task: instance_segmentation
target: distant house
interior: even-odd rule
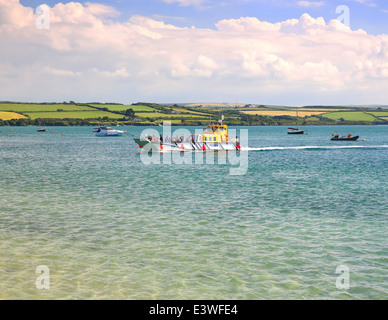
[[[135,118],[131,121],[134,122],[138,122],[136,123],[142,122],[142,120],[137,118]]]
[[[181,114],[181,112],[179,111],[171,111],[171,114]]]

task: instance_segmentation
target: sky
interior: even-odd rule
[[[85,1],[0,0],[0,100],[38,102],[65,101],[88,102],[116,102],[128,104],[138,102],[175,103],[218,102],[300,106],[305,105],[339,105],[388,104],[388,0],[316,0],[312,1],[250,0],[137,0]]]

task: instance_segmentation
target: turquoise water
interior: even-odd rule
[[[128,133],[124,137],[95,138],[91,127],[48,127],[49,132],[39,134],[36,127],[0,127],[0,299],[388,299],[388,126],[336,127],[305,127],[309,135],[297,136],[286,135],[286,127],[249,127],[249,143],[248,170],[245,175],[230,175],[232,164],[219,162],[217,155],[214,164],[143,164],[132,136],[141,134],[143,127],[127,127]],[[48,266],[50,274],[49,289],[38,289],[36,268],[41,265]],[[338,266],[346,266],[349,271],[349,289],[336,288]],[[332,132],[359,134],[361,139],[356,142],[330,142]]]

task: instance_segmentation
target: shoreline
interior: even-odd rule
[[[91,103],[77,103],[72,101],[68,103],[35,103],[0,102],[0,117],[2,111],[4,119],[0,119],[0,126],[101,126],[159,126],[165,121],[170,121],[172,126],[205,126],[212,122],[216,122],[222,117],[228,126],[291,126],[370,125],[388,125],[388,111],[381,106],[370,107],[328,106],[283,107],[261,106],[229,107],[225,108],[211,107],[188,107],[174,104],[170,106],[153,103],[139,102],[131,105]],[[7,113],[15,113],[21,116],[12,118],[6,117]]]
[[[83,124],[79,125],[75,124],[68,124],[64,125],[58,124],[34,125],[10,124],[0,125],[0,127],[92,127],[101,126],[124,127],[164,127],[157,124],[148,124],[150,123],[142,124],[138,123],[134,124],[121,124],[107,123],[99,124]],[[387,123],[334,123],[316,124],[312,124],[298,125],[301,127],[310,127],[333,126],[381,126],[388,125],[388,121]],[[229,127],[238,127],[242,126],[251,127],[286,127],[294,125],[292,124],[278,124],[280,125],[272,124],[265,125],[251,124],[228,124]],[[171,123],[170,125],[173,127],[201,127],[206,125],[204,124],[199,124],[195,125],[191,124],[181,124]]]

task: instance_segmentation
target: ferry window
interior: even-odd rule
[[[207,137],[204,137],[204,141],[207,142]]]

